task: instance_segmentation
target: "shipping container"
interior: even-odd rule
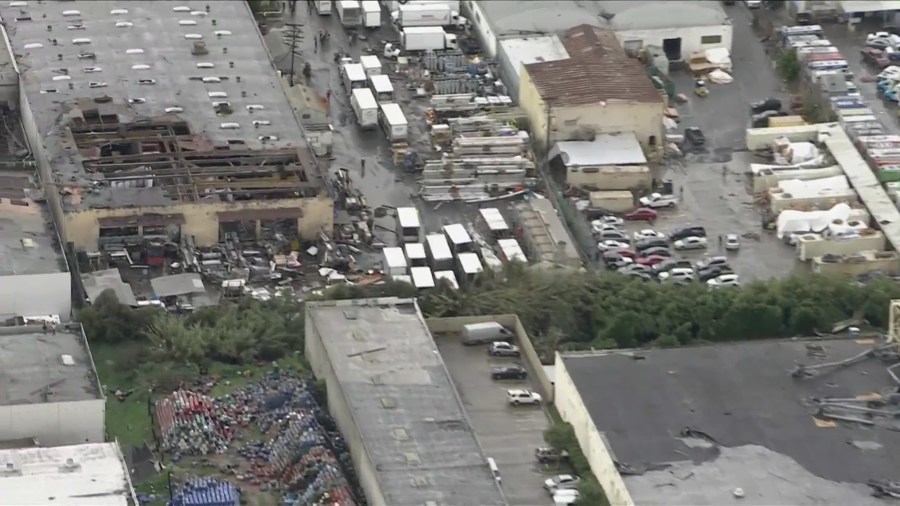
[[[453,255],[445,235],[441,234],[430,234],[426,236],[426,244],[429,264],[435,272],[453,269]]]
[[[388,140],[393,143],[407,140],[408,134],[408,122],[399,105],[395,103],[382,103],[380,107],[379,119]]]
[[[414,267],[427,266],[428,264],[425,244],[418,242],[414,243],[408,243],[404,244],[404,248],[409,267]]]
[[[410,274],[412,278],[414,286],[418,289],[429,289],[435,287],[435,281],[431,269],[426,266],[424,267],[412,267],[410,270]]]
[[[396,209],[396,218],[397,236],[405,243],[414,243],[421,242],[422,230],[420,216],[418,210],[414,207],[400,207]]]
[[[362,25],[367,28],[379,28],[381,25],[381,8],[377,0],[364,0],[361,2],[362,18]]]
[[[443,226],[443,231],[448,241],[452,253],[456,255],[464,253],[474,252],[474,243],[468,232],[462,224],[452,224]]]
[[[369,76],[369,81],[377,102],[380,103],[388,103],[394,101],[394,89],[389,77],[386,75],[381,74],[379,75],[373,75]]]
[[[403,275],[407,274],[407,263],[403,248],[397,247],[385,247],[383,250],[384,262],[383,269],[385,276],[392,277],[399,275]]]
[[[337,10],[342,25],[348,27],[353,27],[360,26],[362,22],[362,10],[360,4],[357,0],[337,0]]]
[[[528,263],[528,259],[520,245],[516,239],[511,238],[509,239],[502,239],[497,242],[500,250],[500,256],[501,260],[508,263],[516,261],[524,263]]]
[[[357,118],[359,126],[364,129],[372,129],[377,128],[378,122],[378,114],[379,106],[372,92],[367,88],[357,88],[352,90],[351,101],[351,106]]]

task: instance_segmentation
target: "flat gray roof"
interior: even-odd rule
[[[458,395],[414,299],[385,298],[307,303],[308,315],[320,336],[378,477],[378,482],[387,504],[406,505],[424,505],[431,501],[441,505],[506,505],[505,501],[489,470],[485,456],[473,433]]]
[[[0,276],[14,275],[45,274],[68,271],[50,215],[45,205],[24,197],[24,192],[22,197],[14,200],[7,198],[0,198]]]
[[[133,290],[129,284],[124,282],[121,276],[121,272],[116,268],[103,270],[80,275],[88,300],[94,302],[105,290],[114,290],[119,303],[132,307],[137,306],[137,301]]]
[[[60,326],[55,334],[50,333],[44,334],[39,327],[16,327],[0,328],[0,405],[39,404],[46,403],[80,401],[103,398],[94,368],[80,326]],[[62,355],[72,356],[75,365],[64,365]]]
[[[561,156],[564,164],[568,167],[592,167],[616,165],[645,165],[647,160],[634,132],[624,132],[619,134],[603,134],[597,135],[594,141],[559,141],[554,144],[550,152],[550,158]]]
[[[134,181],[116,186],[103,184],[103,174],[88,171],[82,166],[86,153],[76,151],[76,142],[66,130],[71,118],[80,118],[86,110],[100,112],[96,124],[106,117],[118,116],[118,124],[154,119],[186,122],[197,141],[189,150],[212,151],[213,146],[241,145],[241,149],[305,148],[305,140],[278,78],[246,2],[141,2],[135,1],[101,2],[79,1],[57,2],[29,2],[23,7],[0,6],[0,12],[17,58],[28,102],[58,181],[73,185],[94,185],[93,191],[79,191],[77,198],[65,198],[66,208],[161,206],[172,202],[158,185],[151,188],[135,188]],[[218,116],[212,101],[229,101],[234,112]],[[208,55],[192,55],[195,41],[205,43]],[[221,123],[238,123],[239,129],[220,129]],[[174,12],[173,7],[188,6],[196,12]],[[226,92],[227,98],[210,98],[209,92]],[[253,120],[269,121],[269,126],[254,127]],[[166,114],[166,108],[181,107],[183,112]],[[187,34],[201,35],[201,42],[184,38]],[[203,77],[219,78],[219,83],[204,83]],[[197,63],[213,63],[214,68],[197,68]],[[93,53],[94,59],[79,58],[79,53]],[[108,97],[112,101],[99,104],[93,99]],[[263,110],[247,110],[248,105],[262,105]],[[277,141],[258,139],[263,135],[278,137]],[[145,79],[155,79],[154,85],[139,84]],[[90,83],[106,83],[105,87],[90,88]],[[147,70],[135,70],[134,65],[149,65]],[[99,67],[101,71],[86,73],[88,67]],[[91,42],[77,45],[74,39],[85,39]],[[30,16],[31,21],[15,21],[24,15]],[[142,50],[142,54],[128,54],[128,50]],[[117,23],[130,23],[134,26],[117,27]],[[142,99],[144,103],[128,103],[132,99]],[[217,37],[216,30],[231,33]],[[197,23],[183,27],[179,21]],[[155,148],[145,143],[144,152]],[[113,14],[114,9],[128,12]]]
[[[597,428],[604,436],[622,470],[623,479],[636,505],[716,506],[735,502],[732,492],[739,487],[746,492],[741,504],[756,505],[884,505],[883,499],[873,498],[868,480],[895,480],[900,464],[900,422],[875,416],[873,427],[818,417],[812,398],[881,398],[897,391],[885,368],[892,362],[873,359],[803,379],[794,379],[790,373],[799,363],[809,366],[851,358],[876,345],[875,340],[774,340],[659,350],[563,355],[562,359]]]

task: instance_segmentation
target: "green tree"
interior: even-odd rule
[[[76,318],[83,326],[87,335],[92,342],[103,343],[115,343],[132,340],[144,339],[148,328],[155,318],[161,314],[161,310],[151,307],[136,309],[120,304],[114,291],[110,289],[103,292],[88,306],[77,312]]]
[[[790,82],[794,82],[798,80],[802,71],[802,67],[795,51],[790,50],[786,50],[781,52],[776,61],[776,67],[783,78]]]

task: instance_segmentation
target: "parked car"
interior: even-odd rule
[[[568,474],[563,474],[554,476],[545,480],[544,485],[545,490],[546,490],[552,494],[558,490],[570,489],[577,489],[580,482],[580,478],[576,476]]]
[[[530,404],[540,404],[542,401],[542,397],[538,394],[527,389],[512,389],[507,391],[507,403],[514,406]]]
[[[652,229],[644,229],[633,233],[633,241],[639,241],[647,239],[664,239],[666,238],[665,234]]]
[[[666,272],[660,272],[657,277],[662,281],[680,279],[685,279],[691,281],[695,279],[696,274],[694,270],[690,268],[676,268]]]
[[[717,288],[725,286],[740,286],[739,278],[737,274],[724,274],[712,279],[707,280],[707,285],[712,288]]]
[[[876,68],[881,69],[888,67],[891,63],[889,56],[882,49],[871,47],[864,47],[860,51],[863,62]]]
[[[701,237],[706,237],[707,235],[705,228],[701,226],[688,226],[674,231],[669,235],[669,239],[673,241],[679,240],[688,237],[692,236]]]
[[[652,268],[648,266],[635,263],[628,266],[619,271],[623,273],[634,272],[643,272],[648,274],[652,272]]]
[[[745,2],[744,2],[748,9],[757,9],[761,7],[762,5],[762,0],[745,0]]]
[[[699,128],[695,127],[689,127],[685,129],[684,136],[685,140],[694,146],[701,147],[705,145],[705,136]]]
[[[781,110],[782,106],[781,100],[774,98],[769,98],[754,102],[751,105],[751,114],[757,114],[768,111],[777,111]]]
[[[704,249],[708,246],[706,237],[691,236],[680,240],[678,240],[673,243],[673,247],[677,250],[691,250]]]
[[[634,260],[637,264],[649,266],[651,267],[669,259],[669,257],[658,255],[651,255],[646,257],[641,258]]]
[[[712,279],[714,279],[724,274],[732,274],[733,272],[728,265],[723,265],[719,266],[709,267],[708,268],[697,270],[697,277],[699,281],[703,282],[707,282]]]
[[[634,264],[634,260],[626,257],[622,257],[617,260],[605,263],[609,269],[615,270],[619,270]]]
[[[697,262],[695,266],[698,270],[705,269],[711,267],[724,266],[728,264],[728,257],[719,255],[720,256],[713,256]]]
[[[639,208],[624,215],[625,220],[638,221],[654,221],[657,219],[658,215],[656,211],[652,209],[646,208]]]
[[[651,256],[662,256],[668,258],[672,256],[671,251],[666,247],[653,247],[641,251],[638,255],[643,258]]]
[[[514,364],[507,366],[495,367],[491,369],[491,375],[492,379],[496,380],[515,379],[519,380],[527,378],[527,371],[520,365]]]
[[[517,357],[520,355],[520,351],[519,347],[504,341],[496,341],[492,343],[488,349],[488,354],[494,356],[508,356]]]
[[[674,269],[678,268],[682,268],[693,269],[693,266],[691,262],[687,260],[678,260],[670,258],[666,261],[658,264],[653,267],[654,271],[658,273],[665,272]]]
[[[620,249],[626,249],[631,246],[626,242],[614,240],[605,240],[597,243],[597,249],[602,252],[610,251]]]
[[[628,238],[623,231],[611,229],[607,229],[594,235],[599,241],[611,240],[623,242],[628,242]]]
[[[724,245],[725,249],[729,251],[736,251],[740,249],[741,245],[740,241],[740,237],[736,234],[728,234],[725,236]]]
[[[596,234],[601,233],[608,230],[622,231],[623,227],[620,225],[608,224],[599,222],[595,220],[591,222],[591,228],[593,233]]]
[[[665,239],[659,238],[647,238],[641,240],[635,241],[634,245],[636,250],[640,251],[651,248],[656,247],[668,247],[668,243]]]
[[[535,459],[541,464],[563,463],[569,461],[570,456],[567,451],[560,451],[553,448],[545,447],[539,447],[535,449]]]
[[[654,280],[653,276],[649,273],[645,272],[629,271],[624,273],[625,276],[632,278],[636,278],[646,282],[652,281]]]
[[[648,196],[643,197],[639,199],[640,204],[645,207],[653,209],[660,208],[671,208],[676,206],[678,202],[676,195],[666,195],[658,193],[653,193]]]
[[[592,221],[592,227],[595,223],[599,226],[605,225],[622,226],[624,225],[624,220],[616,216],[606,215],[607,216],[602,216]]]
[[[580,497],[580,492],[576,489],[561,489],[563,490],[558,490],[552,494],[553,498],[553,506],[574,506],[578,501]]]

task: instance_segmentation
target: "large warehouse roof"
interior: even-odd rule
[[[43,274],[68,271],[60,246],[57,234],[45,205],[26,197],[24,188],[10,189],[4,194],[3,182],[16,186],[25,181],[14,176],[0,178],[0,276]],[[31,187],[31,183],[26,184]]]
[[[457,392],[414,300],[390,298],[308,303],[308,315],[321,340],[369,457],[377,474],[377,480],[386,503],[393,505],[463,505],[493,506],[506,504],[471,428]]]
[[[292,178],[271,176],[279,165],[309,167],[302,134],[246,2],[96,2],[90,1],[44,2],[6,2],[0,9],[19,67],[30,111],[23,112],[27,128],[30,115],[55,173],[57,188],[66,188],[64,203],[68,209],[162,206],[174,202],[214,198],[225,190],[213,182],[231,177],[231,190],[239,191],[234,176],[282,181],[273,188],[285,188]],[[247,166],[264,164],[258,160],[239,162],[236,156],[250,157],[251,150],[268,157],[265,174]],[[273,191],[257,181],[250,189]]]
[[[0,450],[0,497],[0,504],[7,505],[101,506],[136,506],[137,500],[131,485],[126,465],[117,443],[99,443],[56,447]]]
[[[900,423],[875,416],[872,426],[817,417],[813,398],[842,398],[876,400],[897,390],[886,371],[886,362],[875,359],[797,380],[790,373],[797,364],[811,365],[848,359],[874,346],[874,341],[832,340],[800,341],[778,340],[639,352],[641,356],[613,352],[588,356],[568,355],[561,358],[597,428],[605,437],[635,505],[714,505],[734,503],[733,490],[743,488],[745,504],[762,505],[782,504],[801,505],[827,504],[864,506],[884,504],[866,484],[870,480],[896,480],[900,462]]]
[[[77,325],[60,328],[55,334],[42,332],[40,328],[24,327],[0,328],[0,406],[23,404],[38,404],[52,402],[66,402],[99,399],[103,398],[94,367],[81,327]],[[0,432],[4,428],[0,419]]]

